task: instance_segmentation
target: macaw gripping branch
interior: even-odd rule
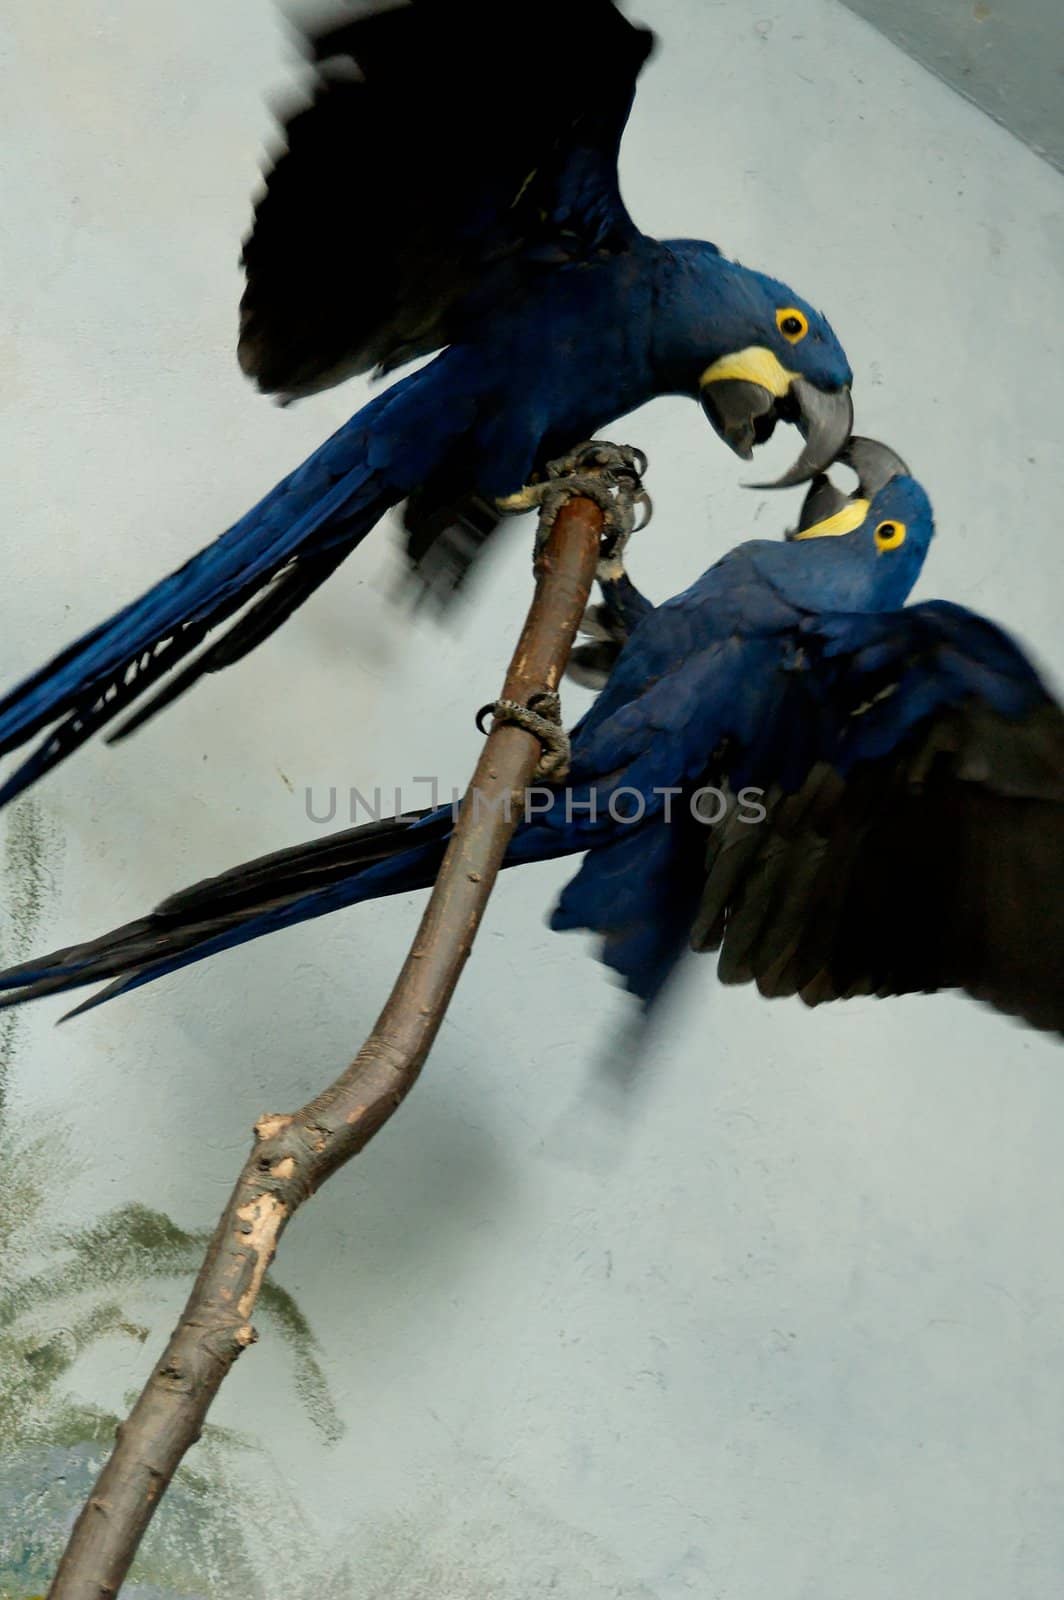
[[[49,1593],[49,1600],[92,1600],[117,1595],[149,1524],[186,1451],[196,1441],[213,1400],[237,1357],[257,1337],[250,1320],[281,1235],[299,1205],[372,1139],[412,1089],[437,1033],[467,957],[522,807],[514,802],[536,774],[543,719],[504,720],[500,710],[480,756],[461,814],[410,952],[373,1031],[351,1065],[331,1085],[295,1113],[265,1115],[255,1126],[255,1142],[214,1235],[180,1321],[127,1420],[118,1428],[116,1444],[75,1524]],[[554,468],[541,511],[534,596],[500,699],[524,707],[559,688],[613,517],[627,530],[640,486],[628,452],[595,445]]]

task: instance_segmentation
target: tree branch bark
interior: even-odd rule
[[[75,1525],[49,1593],[50,1600],[107,1600],[117,1595],[143,1536],[184,1455],[198,1437],[208,1410],[236,1358],[256,1339],[251,1317],[282,1232],[302,1202],[372,1139],[412,1089],[446,1012],[521,811],[520,796],[535,772],[540,747],[532,734],[503,723],[488,735],[437,880],[407,959],[373,1031],[348,1070],[297,1113],[265,1115],[255,1127],[255,1145],[237,1181],[180,1321],[127,1420],[119,1426],[115,1447]],[[599,504],[578,497],[564,505],[537,560],[535,595],[501,695],[525,705],[536,692],[557,690],[595,575],[604,516]]]

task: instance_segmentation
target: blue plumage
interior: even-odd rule
[[[534,8],[501,8],[484,0],[416,0],[413,5],[343,23],[310,43],[319,64],[314,103],[288,121],[288,148],[272,170],[244,255],[248,283],[242,304],[241,363],[264,389],[296,397],[373,366],[385,371],[412,357],[442,350],[431,364],[372,401],[220,538],[0,699],[0,757],[44,732],[44,741],[0,788],[2,805],[139,702],[119,738],[206,673],[238,661],[280,625],[363,539],[389,507],[406,500],[418,557],[428,558],[456,524],[470,533],[457,570],[497,519],[496,505],[546,464],[657,394],[699,397],[718,432],[744,457],[783,419],[800,424],[808,442],[790,478],[807,478],[830,460],[849,432],[851,372],[828,321],[784,284],[728,261],[707,242],[651,240],[635,227],[621,201],[615,160],[636,80],[652,41],[604,0],[545,0]],[[537,46],[555,29],[575,56],[594,49],[596,68],[543,93]]]
[[[625,611],[634,624],[606,687],[574,731],[568,782],[513,835],[506,866],[582,853],[582,866],[561,897],[551,925],[598,932],[604,960],[646,1001],[658,994],[687,944],[721,951],[720,972],[728,982],[755,979],[767,994],[799,993],[811,1003],[848,994],[960,986],[1042,1026],[1064,1029],[1064,995],[1056,972],[1064,906],[1064,717],[1020,649],[989,621],[944,601],[904,607],[933,535],[930,503],[895,455],[870,441],[854,441],[851,458],[863,482],[848,500],[821,480],[813,486],[799,530],[785,542],[753,541],[733,550],[679,596],[651,609],[618,574],[611,578],[617,628]],[[356,830],[251,864],[184,892],[129,928],[0,975],[7,1003],[110,978],[103,999],[229,947],[337,909],[430,884],[446,847],[452,816],[445,809]]]

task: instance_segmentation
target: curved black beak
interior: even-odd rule
[[[794,379],[780,415],[795,421],[806,442],[798,460],[778,480],[749,485],[757,489],[784,489],[807,482],[821,474],[835,461],[850,439],[854,418],[852,395],[849,387],[823,391],[803,378]],[[797,415],[788,415],[794,409]]]
[[[857,474],[859,494],[864,498],[871,499],[895,478],[911,476],[910,468],[896,452],[880,441],[860,436],[852,436],[837,457],[840,464],[850,467]]]
[[[768,441],[779,421],[795,422],[806,442],[798,459],[782,477],[771,483],[749,485],[754,488],[784,488],[807,482],[826,470],[847,443],[853,426],[853,404],[849,387],[823,391],[803,378],[794,378],[776,392],[754,379],[729,375],[715,378],[708,373],[699,392],[703,411],[721,438],[743,459],[751,460],[755,446]]]
[[[826,474],[821,474],[814,479],[804,501],[800,518],[796,527],[787,531],[784,538],[791,540],[810,529],[834,518],[848,506],[855,497],[847,494],[836,486]]]
[[[837,456],[837,464],[849,467],[857,475],[857,488],[849,494],[835,485],[825,472],[815,477],[805,498],[797,527],[787,532],[784,538],[792,540],[836,518],[856,501],[869,502],[894,478],[911,476],[910,469],[901,457],[887,445],[866,437],[852,436]]]

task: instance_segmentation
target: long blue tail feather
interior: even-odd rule
[[[111,985],[79,1009],[85,1009],[234,946],[358,903],[430,886],[438,870],[452,829],[452,809],[448,806],[433,812],[374,823],[250,862],[171,897],[154,912],[98,938],[13,967],[0,976],[0,1008],[110,979]]]
[[[383,408],[375,401],[218,539],[110,619],[83,636],[0,700],[0,756],[50,727],[42,743],[0,788],[0,806],[9,802],[133,704],[177,664],[192,654],[211,632],[267,589],[256,605],[119,732],[121,738],[203,675],[239,659],[282,623],[341,562],[401,495],[371,465],[374,420]]]

